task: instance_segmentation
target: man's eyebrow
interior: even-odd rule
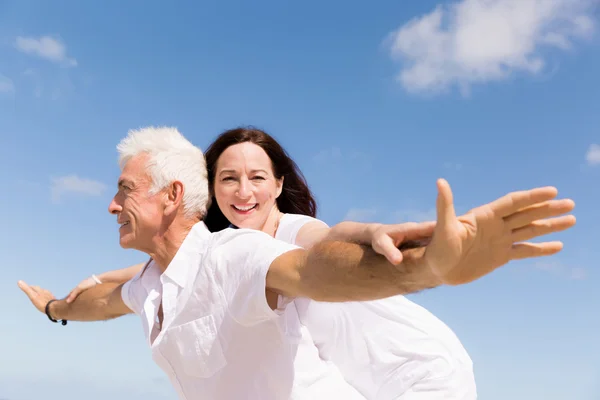
[[[120,179],[118,182],[118,187],[120,188],[126,185],[129,186],[134,186],[133,182],[126,179]]]

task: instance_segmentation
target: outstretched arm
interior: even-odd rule
[[[408,294],[439,286],[442,282],[432,271],[425,262],[425,248],[420,248],[403,251],[403,262],[398,265],[391,264],[386,258],[367,246],[352,243],[335,241],[325,241],[315,245],[309,250],[298,249],[282,254],[271,264],[267,277],[267,289],[289,297],[305,297],[320,301],[338,302],[343,301],[362,301],[379,299],[401,294]]]
[[[146,263],[141,263],[126,268],[105,272],[98,275],[97,276],[101,283],[114,283],[121,284],[130,280],[143,268]],[[79,296],[83,292],[99,284],[92,277],[88,277],[80,282],[68,295],[65,300],[69,303]]]
[[[573,215],[561,215],[573,210],[575,204],[571,199],[555,200],[557,189],[548,187],[510,193],[488,204],[478,207],[459,217],[454,214],[453,196],[447,181],[438,180],[437,220],[431,242],[426,248],[403,251],[404,259],[402,263],[394,265],[364,246],[349,243],[323,242],[315,245],[309,250],[294,250],[283,254],[272,262],[267,275],[267,289],[291,297],[308,297],[318,300],[336,301],[376,299],[397,294],[405,294],[441,285],[458,285],[468,283],[490,273],[497,268],[513,260],[552,255],[562,250],[562,242],[528,243],[532,239],[571,228],[576,223]]]
[[[114,270],[102,273],[97,276],[104,283],[117,283],[121,284],[126,282],[133,278],[136,274],[140,272],[142,268],[146,265],[146,262],[137,264],[121,269]]]
[[[65,300],[58,300],[51,303],[49,309],[49,313],[51,317],[57,320],[86,321],[96,321],[113,319],[133,312],[124,303],[121,296],[121,291],[123,284],[111,283],[107,283],[97,285],[81,294],[77,299],[68,304]],[[51,292],[36,286],[30,286],[23,281],[19,281],[18,285],[21,289],[29,298],[32,303],[40,312],[45,313],[45,308],[48,302],[55,299]]]

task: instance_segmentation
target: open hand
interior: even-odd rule
[[[557,188],[545,187],[510,193],[490,203],[476,208],[457,218],[454,211],[453,197],[449,184],[441,178],[437,183],[438,188],[437,211],[437,222],[432,239],[425,252],[425,261],[443,284],[454,285],[468,283],[485,275],[513,260],[553,255],[562,250],[563,244],[559,241],[532,243],[528,241],[537,237],[565,230],[574,226],[576,221],[573,215],[561,215],[572,211],[575,205],[571,199],[554,200],[557,195]]]
[[[30,286],[23,281],[18,281],[18,285],[21,290],[26,294],[31,302],[40,312],[45,313],[45,307],[49,301],[55,299],[54,295],[50,291],[43,289],[38,286]]]

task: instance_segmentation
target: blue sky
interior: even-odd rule
[[[117,321],[56,326],[35,311],[16,285],[18,278],[50,289],[61,297],[86,275],[142,261],[144,255],[119,248],[116,222],[106,211],[118,176],[115,146],[129,129],[150,125],[174,125],[203,149],[222,130],[248,123],[265,129],[281,141],[302,168],[319,201],[320,217],[332,225],[344,219],[390,222],[431,218],[435,200],[435,178],[444,177],[451,183],[459,212],[509,192],[541,185],[557,185],[561,196],[576,200],[577,228],[555,236],[566,244],[563,253],[550,259],[516,262],[475,283],[459,288],[443,288],[412,296],[455,330],[473,357],[481,400],[562,399],[592,400],[600,398],[600,364],[597,230],[600,168],[600,63],[598,17],[593,0],[380,1],[376,4],[354,1],[305,1],[301,3],[225,1],[168,5],[164,2],[38,2],[0,1],[0,176],[6,185],[2,205],[4,264],[0,300],[4,306],[0,320],[0,398],[14,400],[43,399],[174,399],[175,393],[152,362],[137,318],[127,317]]]

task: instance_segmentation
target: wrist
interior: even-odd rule
[[[402,250],[403,258],[402,264],[413,264],[414,270],[418,271],[418,280],[422,282],[425,288],[434,288],[442,285],[443,281],[439,277],[434,271],[434,269],[426,255],[426,247],[420,247],[418,248],[414,248]]]
[[[59,305],[59,300],[55,299],[51,300],[50,300],[47,306],[47,314],[50,319],[53,320],[57,321],[63,319],[63,317],[61,314]]]

